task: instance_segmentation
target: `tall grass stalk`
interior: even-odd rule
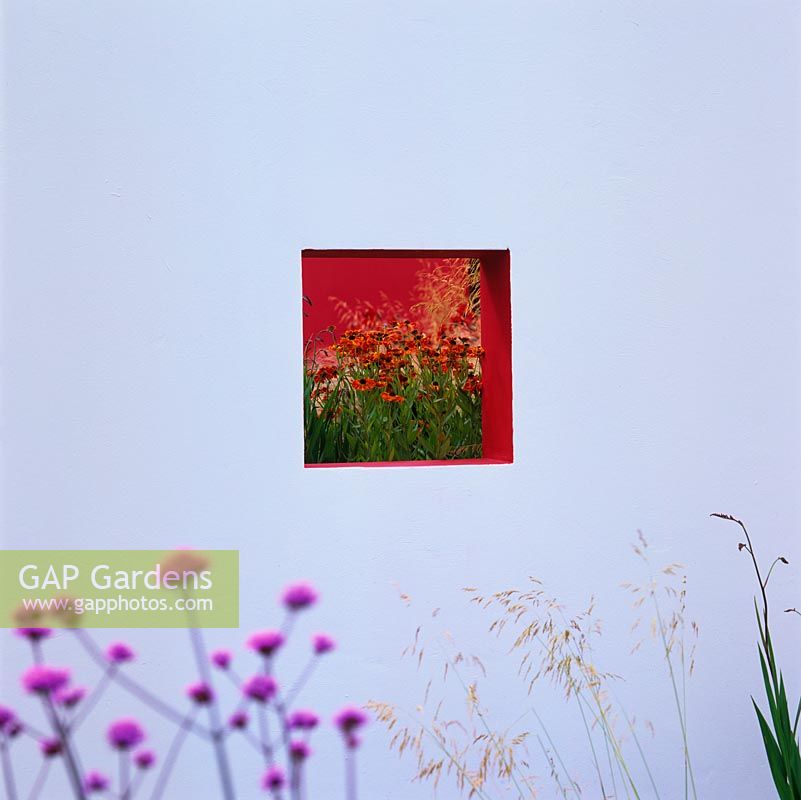
[[[501,796],[529,800],[549,781],[560,798],[593,796],[608,800],[658,800],[670,790],[660,789],[633,719],[628,715],[612,690],[619,677],[597,667],[592,643],[602,634],[593,600],[583,612],[569,617],[553,597],[546,595],[539,580],[532,578],[530,588],[483,595],[472,587],[465,590],[480,609],[500,611],[487,629],[496,637],[511,637],[509,654],[516,654],[516,672],[528,696],[550,686],[578,707],[591,775],[584,786],[576,769],[566,758],[537,708],[528,702],[529,712],[536,722],[535,731],[528,730],[519,718],[509,726],[498,726],[479,698],[479,685],[489,677],[480,659],[458,651],[451,645],[445,650],[442,697],[431,697],[432,681],[428,682],[424,699],[408,724],[402,723],[394,704],[373,701],[370,706],[391,734],[390,746],[402,755],[411,753],[417,758],[416,780],[439,782],[443,775],[454,775],[457,787],[464,796],[492,800]],[[687,729],[686,676],[692,673],[694,659],[685,646],[686,583],[672,564],[642,586],[625,585],[634,595],[634,606],[652,609],[651,627],[667,665],[682,749],[684,800],[697,800]],[[405,651],[422,668],[428,652],[419,627],[413,642]],[[450,712],[455,697],[466,701],[466,716]],[[647,544],[642,536],[634,551],[648,563]],[[628,759],[631,745],[643,767],[635,769]],[[450,675],[459,682],[456,696],[446,690]],[[666,615],[663,594],[675,605]],[[528,739],[536,740],[535,752],[529,752]],[[437,752],[429,752],[433,741]]]
[[[684,797],[698,800],[688,741],[686,710],[686,658],[684,638],[684,618],[686,594],[686,578],[681,578],[681,590],[669,587],[669,592],[673,592],[678,602],[678,606],[669,620],[665,621],[659,601],[656,582],[653,577],[649,577],[647,592],[654,610],[658,633],[668,670],[677,716],[682,738],[684,763]],[[651,571],[647,542],[640,531],[638,532],[639,544],[634,546],[634,550]],[[673,657],[674,649],[678,649],[681,669],[681,697]],[[662,570],[665,574],[674,575],[679,565],[670,565]]]
[[[799,748],[798,727],[801,716],[801,698],[792,717],[783,675],[779,667],[770,630],[770,617],[767,588],[774,568],[779,564],[788,564],[787,558],[780,556],[775,558],[763,579],[761,570],[750,535],[744,523],[731,515],[723,513],[715,513],[710,516],[736,523],[741,529],[746,540],[738,545],[740,551],[746,551],[750,556],[759,588],[759,598],[754,600],[759,635],[758,652],[768,707],[768,715],[764,713],[752,696],[752,702],[757,718],[772,778],[780,800],[801,800],[801,752]],[[788,613],[797,613],[795,609],[787,609]]]

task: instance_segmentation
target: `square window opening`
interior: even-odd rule
[[[513,457],[510,273],[509,250],[304,250],[301,256],[303,303],[304,462],[306,467],[377,466],[409,466],[512,463]]]

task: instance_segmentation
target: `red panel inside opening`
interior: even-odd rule
[[[304,344],[337,321],[336,298],[350,304],[357,301],[378,307],[386,298],[402,303],[412,295],[421,259],[478,258],[480,262],[481,322],[481,343],[485,351],[482,367],[483,388],[482,403],[482,458],[408,461],[328,463],[307,463],[306,467],[369,466],[416,466],[509,463],[513,461],[510,271],[510,254],[508,250],[304,250],[302,254],[302,286],[305,299],[303,326]]]

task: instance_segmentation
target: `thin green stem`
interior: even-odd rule
[[[668,642],[666,637],[665,628],[655,591],[650,591],[656,613],[659,630],[665,654],[665,658],[668,665],[669,674],[681,730],[686,768],[689,772],[690,782],[693,797],[697,799],[697,795],[689,749],[686,726],[678,691],[677,684]]]
[[[602,800],[607,800],[607,795],[599,762],[591,731],[587,721],[586,716],[579,697],[577,703],[587,738],[590,745],[594,766],[596,771],[602,796]],[[572,691],[575,695],[575,687]]]
[[[28,800],[38,800],[40,795],[43,790],[49,775],[51,761],[47,759],[42,762],[28,796]]]
[[[0,761],[2,764],[2,768],[4,783],[8,800],[17,800],[18,796],[13,772],[12,763],[8,749],[9,745],[9,741],[4,733],[0,733]]]
[[[177,758],[191,728],[191,723],[196,710],[193,708],[191,712],[185,717],[185,724],[179,727],[170,745],[151,795],[151,800],[161,800]]]
[[[75,796],[79,800],[85,800],[85,794],[81,777],[81,772],[69,737],[57,713],[52,700],[49,695],[43,695],[42,699],[46,714],[57,737],[61,747],[67,774]]]
[[[217,699],[213,696],[212,701],[207,705],[211,729],[212,744],[219,775],[223,797],[227,800],[234,800],[235,796],[231,771],[225,744],[224,729],[221,720]],[[200,629],[191,626],[189,632],[199,674],[203,682],[214,692],[212,677],[207,654]]]
[[[152,693],[122,670],[116,670],[113,675],[114,682],[149,707],[171,722],[179,726],[183,724],[184,715]],[[82,647],[94,662],[105,671],[108,667],[108,663],[103,653],[87,632],[81,629],[72,629]],[[207,739],[211,737],[210,731],[195,723],[192,727],[193,732]]]
[[[574,789],[580,794],[580,790],[577,783],[575,781],[571,776],[564,762],[558,749],[553,741],[547,728],[539,715],[532,706],[532,712],[545,735],[552,750],[562,769],[566,778]]]

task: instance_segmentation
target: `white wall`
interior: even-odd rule
[[[343,647],[307,698],[328,713],[343,699],[385,698],[412,707],[418,698],[412,665],[399,662],[399,651],[432,607],[443,607],[439,621],[474,645],[480,628],[459,587],[506,588],[536,573],[570,603],[598,595],[611,667],[628,675],[627,706],[657,725],[656,770],[667,798],[680,796],[681,771],[664,679],[653,656],[628,657],[632,617],[618,584],[642,575],[627,546],[641,527],[662,560],[688,563],[691,614],[701,625],[697,672],[690,685],[691,740],[702,796],[748,800],[771,795],[748,694],[760,692],[748,565],[736,551],[737,532],[706,515],[724,509],[748,520],[766,558],[780,551],[795,563],[775,577],[776,607],[799,604],[801,446],[799,324],[799,11],[791,0],[679,2],[143,2],[7,0],[4,23],[4,542],[7,547],[231,546],[242,550],[243,629],[264,624],[279,586],[300,575],[319,583],[327,600],[313,624],[336,632]],[[512,249],[516,463],[511,467],[303,471],[301,461],[299,256],[302,247],[467,247]],[[363,752],[363,798],[425,798],[431,790],[407,784],[412,767],[388,754],[376,725]],[[156,631],[131,636],[150,656],[140,671],[166,690],[179,691],[191,671],[181,636]],[[568,754],[583,752],[577,728],[557,699],[541,701]],[[776,619],[787,671],[798,691],[798,625],[787,615]],[[321,739],[316,789],[335,797],[340,777],[336,749]],[[206,760],[184,765],[180,797],[210,796]],[[4,637],[4,698],[16,703],[21,647]],[[521,697],[498,682],[492,709],[500,721],[518,717]],[[504,649],[484,643],[482,651],[497,675],[503,675]],[[54,660],[74,658],[63,636],[54,643]],[[122,708],[118,698],[101,708],[101,721]],[[409,609],[399,602],[395,582],[415,600]],[[105,759],[100,741],[88,750]]]

